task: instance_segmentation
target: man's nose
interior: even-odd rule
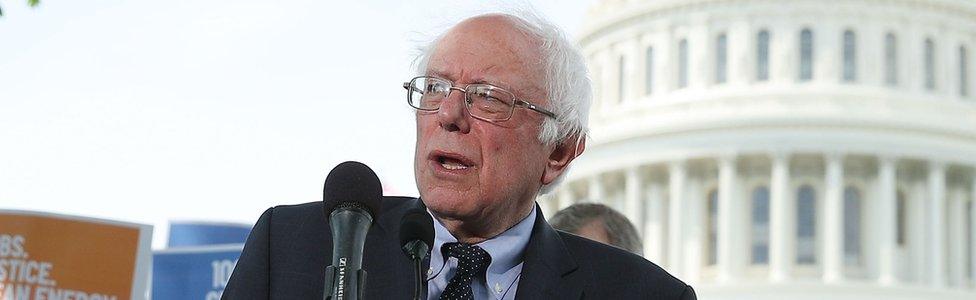
[[[437,113],[437,116],[440,127],[450,132],[468,133],[470,129],[470,120],[468,115],[466,112],[465,93],[460,90],[452,90],[448,97],[442,101]]]

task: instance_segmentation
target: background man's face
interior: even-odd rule
[[[417,112],[417,140],[415,158],[415,175],[419,191],[427,206],[439,217],[479,223],[491,222],[527,211],[539,189],[549,150],[537,138],[544,116],[523,108],[516,108],[513,117],[508,121],[492,123],[472,118],[465,109],[463,92],[454,91],[441,105],[438,112]],[[430,58],[427,75],[448,79],[458,86],[474,83],[487,83],[507,89],[521,99],[546,107],[545,96],[540,84],[542,80],[539,54],[533,41],[499,17],[479,17],[461,23],[445,35]]]

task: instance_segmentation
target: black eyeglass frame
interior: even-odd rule
[[[462,92],[465,96],[465,108],[471,116],[484,121],[491,122],[501,122],[509,120],[514,114],[514,110],[516,106],[526,108],[551,118],[556,119],[556,114],[548,110],[526,101],[519,99],[511,92],[505,89],[490,84],[478,83],[468,84],[463,87],[455,86],[453,82],[442,78],[431,76],[416,76],[409,81],[403,83],[403,88],[407,89],[407,97],[408,105],[418,110],[425,111],[435,111],[439,110],[440,106],[433,108],[423,108],[418,105],[414,105],[413,96],[414,92],[422,94],[424,93],[416,89],[414,86],[415,81],[422,79],[441,81],[449,84],[448,93],[445,97],[450,97],[450,91],[456,90]],[[472,114],[470,110],[473,102],[471,98],[473,91],[469,92],[472,87],[486,87],[493,92],[503,92],[511,97],[513,103],[508,103],[510,108],[505,118],[495,119],[490,119]]]

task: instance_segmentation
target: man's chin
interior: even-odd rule
[[[446,199],[435,197],[431,198],[423,198],[424,203],[431,212],[437,217],[441,219],[445,219],[462,220],[470,218],[472,209],[467,207],[463,201],[458,201],[458,199]]]

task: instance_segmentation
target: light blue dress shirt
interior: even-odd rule
[[[490,254],[491,262],[487,269],[485,277],[475,278],[471,285],[474,298],[478,300],[507,300],[514,299],[521,273],[523,262],[523,253],[529,241],[536,217],[536,211],[534,208],[531,213],[513,227],[495,237],[476,244]],[[457,259],[452,257],[448,258],[445,266],[445,258],[441,252],[441,247],[446,243],[457,242],[456,238],[434,217],[435,241],[431,252],[430,265],[428,272],[428,300],[437,300],[457,270]]]

